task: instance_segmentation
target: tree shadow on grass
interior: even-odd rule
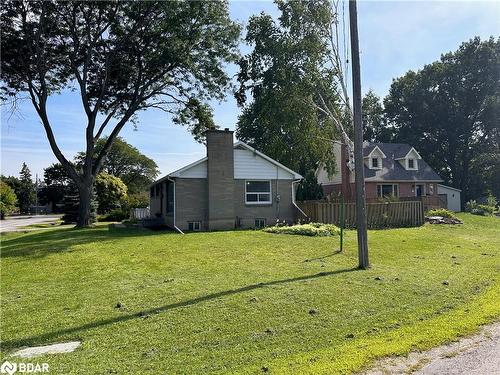
[[[10,239],[8,238],[2,238],[1,245],[1,258],[14,257],[30,257],[37,258],[52,254],[69,250],[72,246],[109,240],[113,240],[126,237],[140,237],[144,236],[157,235],[157,233],[146,229],[126,228],[97,227],[95,228],[79,229],[69,228],[50,230],[39,232],[30,232],[23,236]]]
[[[314,258],[308,258],[303,261],[306,262],[321,261],[327,258],[332,257],[336,255],[338,255],[344,253],[339,250],[337,250],[332,253],[322,256]]]
[[[88,323],[79,326],[62,329],[47,333],[22,339],[6,341],[1,342],[0,345],[3,349],[12,349],[24,346],[30,346],[49,343],[68,335],[77,334],[83,331],[117,323],[124,322],[166,312],[173,309],[191,306],[203,302],[254,290],[261,288],[293,282],[303,281],[345,273],[351,272],[359,270],[359,268],[349,268],[326,272],[321,272],[316,274],[297,277],[254,284],[234,289],[214,293],[175,303],[165,305],[141,311],[137,313],[133,313]]]

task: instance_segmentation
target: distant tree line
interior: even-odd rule
[[[128,217],[129,209],[137,207],[147,207],[149,203],[148,187],[157,176],[159,172],[158,167],[154,161],[141,153],[138,149],[127,143],[122,138],[117,137],[103,163],[103,171],[98,174],[93,185],[92,206],[92,216],[109,214],[114,210],[113,217]],[[15,197],[13,206],[10,191],[2,190],[2,200],[6,196],[10,203],[1,211],[5,214],[18,210],[22,214],[32,213],[37,196],[39,205],[50,205],[50,211],[64,213],[66,222],[76,222],[78,215],[79,196],[77,188],[65,169],[60,163],[56,163],[44,169],[43,181],[36,187],[27,164],[23,163],[19,178],[14,176],[2,176],[1,179],[3,184],[12,190]],[[82,168],[82,161],[85,157],[85,153],[79,153],[72,162],[76,170]],[[97,147],[102,147],[106,141],[106,137],[98,142]]]

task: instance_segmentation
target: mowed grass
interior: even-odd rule
[[[48,362],[52,373],[77,374],[114,374],[297,373],[349,373],[366,368],[379,356],[404,354],[414,349],[425,349],[469,333],[500,316],[500,218],[460,214],[464,226],[426,225],[420,228],[369,231],[371,270],[357,270],[356,232],[347,231],[345,253],[337,254],[338,238],[280,235],[251,231],[179,234],[132,229],[109,229],[105,226],[84,230],[54,228],[35,232],[2,235],[1,274],[1,320],[2,362],[14,348],[82,339],[82,347],[72,353],[37,357],[36,362]]]

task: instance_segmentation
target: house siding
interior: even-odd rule
[[[230,199],[219,201],[218,204],[230,205],[232,210],[234,210],[234,215],[231,219],[231,223],[226,223],[225,227],[216,229],[231,229],[238,227],[247,229],[255,227],[255,219],[265,219],[268,225],[273,225],[278,220],[293,224],[295,217],[295,207],[292,202],[292,180],[271,180],[272,192],[272,204],[264,205],[249,205],[245,204],[245,180],[241,179],[234,179],[234,196]],[[208,203],[208,179],[176,178],[176,226],[183,231],[187,230],[189,221],[200,221],[202,225],[202,230],[215,230],[209,226]],[[280,195],[280,202],[278,203],[275,196]],[[166,217],[167,225],[171,225],[169,218]]]
[[[414,185],[424,185],[425,195],[428,196],[437,196],[437,184],[419,181],[415,182],[407,182],[389,181],[373,182],[365,182],[365,196],[367,200],[376,200],[379,198],[377,194],[377,185],[382,184],[398,184],[399,198],[408,198],[415,197]],[[343,193],[346,200],[355,200],[355,184],[351,183],[347,188],[343,188],[341,184],[321,186],[325,195],[338,195]],[[431,190],[431,184],[433,187]]]
[[[165,183],[161,183],[160,186],[161,186],[160,195],[157,196],[156,194],[152,197],[150,197],[150,213],[152,217],[162,217],[165,213],[165,201],[164,197],[166,196],[166,187]]]
[[[461,190],[444,185],[438,185],[438,195],[442,195],[446,196],[447,209],[451,211],[457,212],[461,212]]]
[[[292,179],[293,175],[289,172],[281,168],[265,159],[246,149],[234,149],[234,179]]]
[[[208,188],[207,179],[197,178],[175,178],[176,200],[176,226],[184,231],[188,229],[188,223],[191,221],[200,221],[202,226],[202,230],[208,230]],[[173,226],[173,222],[169,224],[170,220],[167,220],[167,225]]]
[[[232,202],[234,195],[234,161],[233,132],[227,130],[223,131],[213,130],[206,131],[207,147],[207,151],[208,211],[208,230],[214,230],[229,229],[234,228],[234,210]]]
[[[264,205],[249,205],[245,204],[245,180],[241,179],[235,180],[234,199],[234,210],[237,224],[242,228],[253,228],[255,225],[255,219],[260,218],[266,219],[266,225],[274,225],[277,220],[281,221],[285,221],[290,224],[294,222],[295,218],[295,207],[292,202],[292,180],[271,180],[272,198],[272,204]],[[278,194],[280,198],[280,202],[276,202]]]

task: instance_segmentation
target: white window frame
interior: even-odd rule
[[[188,230],[193,231],[201,231],[201,221],[188,221]],[[192,229],[189,229],[190,225],[192,225]],[[197,229],[196,227],[197,225]]]
[[[380,157],[370,157],[370,162],[369,160],[370,165],[370,169],[375,169],[377,170],[382,169],[382,158]],[[377,159],[377,166],[374,166],[373,163],[373,159]]]
[[[377,184],[377,197],[380,198],[384,198],[384,195],[382,195],[382,186],[392,186],[392,196],[397,197],[399,197],[399,184],[394,184],[389,183],[385,184]],[[379,186],[380,188],[380,195],[379,192]],[[396,194],[394,194],[395,192],[396,190]]]
[[[406,160],[406,169],[409,170],[417,170],[418,168],[418,164],[417,164],[418,162],[416,158],[408,158]],[[413,164],[414,164],[413,168],[410,168],[409,163],[409,161],[410,159],[413,160]]]
[[[271,180],[261,179],[257,179],[259,180],[245,180],[245,204],[248,205],[271,205],[272,203],[272,185]],[[249,182],[265,182],[269,183],[269,192],[247,192],[247,183]],[[269,196],[269,201],[248,201],[247,198],[248,194],[257,194],[258,198],[256,199],[259,199],[259,194],[268,194]]]

